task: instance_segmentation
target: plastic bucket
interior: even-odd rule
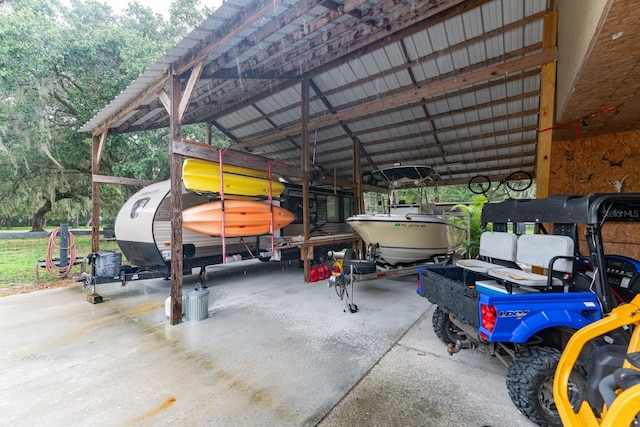
[[[209,289],[196,289],[191,291],[186,292],[185,316],[186,322],[195,322],[203,320],[208,317],[208,309]]]
[[[168,319],[171,315],[171,296],[170,296],[166,298],[165,303],[165,315]],[[186,298],[184,294],[182,296],[182,313],[183,317],[185,315],[186,303]]]

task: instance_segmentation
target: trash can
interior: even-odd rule
[[[203,320],[208,317],[208,307],[209,289],[205,289],[196,287],[196,289],[186,292],[186,300],[185,317],[187,322],[195,322]]]

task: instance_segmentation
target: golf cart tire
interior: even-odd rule
[[[465,334],[454,324],[451,321],[448,313],[438,306],[436,306],[432,316],[432,324],[434,332],[439,339],[446,344],[454,343],[455,344],[457,340],[463,340],[467,338]]]
[[[541,426],[563,426],[553,400],[553,382],[556,369],[561,355],[560,351],[554,348],[545,346],[524,346],[516,353],[509,366],[506,381],[508,392],[513,403],[525,416],[535,423]],[[571,375],[569,389],[572,406],[579,406],[582,401],[587,399],[587,383],[584,371],[575,368]]]

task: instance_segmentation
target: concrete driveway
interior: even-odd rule
[[[326,282],[304,283],[297,265],[245,262],[208,268],[210,293],[208,319],[170,327],[163,304],[170,291],[170,282],[162,280],[135,281],[122,288],[118,282],[97,287],[105,302],[94,306],[86,302],[86,293],[79,286],[0,298],[0,424],[25,426],[64,425],[138,426],[144,425],[257,426],[531,426],[510,402],[504,382],[505,368],[496,360],[470,350],[451,357],[432,331],[430,303],[415,294],[415,277],[358,282],[354,287],[358,313],[343,312],[344,304]],[[195,286],[197,276],[185,277],[185,291]]]

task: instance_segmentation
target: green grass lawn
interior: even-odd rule
[[[35,238],[22,238],[0,239],[0,288],[23,286],[31,286],[36,284],[35,269],[35,261],[46,259],[48,247],[49,236]],[[85,257],[91,252],[91,235],[75,235],[76,258]],[[58,282],[58,278],[50,276],[44,268],[40,268],[39,274],[40,278],[39,284]],[[100,250],[119,250],[116,242],[100,240]],[[29,228],[21,229],[14,228],[9,230],[0,230],[0,232],[27,232]],[[71,275],[80,272],[80,265],[75,265],[71,271]],[[59,248],[55,247],[53,251],[53,258],[59,258]],[[60,244],[58,238],[55,243]]]

